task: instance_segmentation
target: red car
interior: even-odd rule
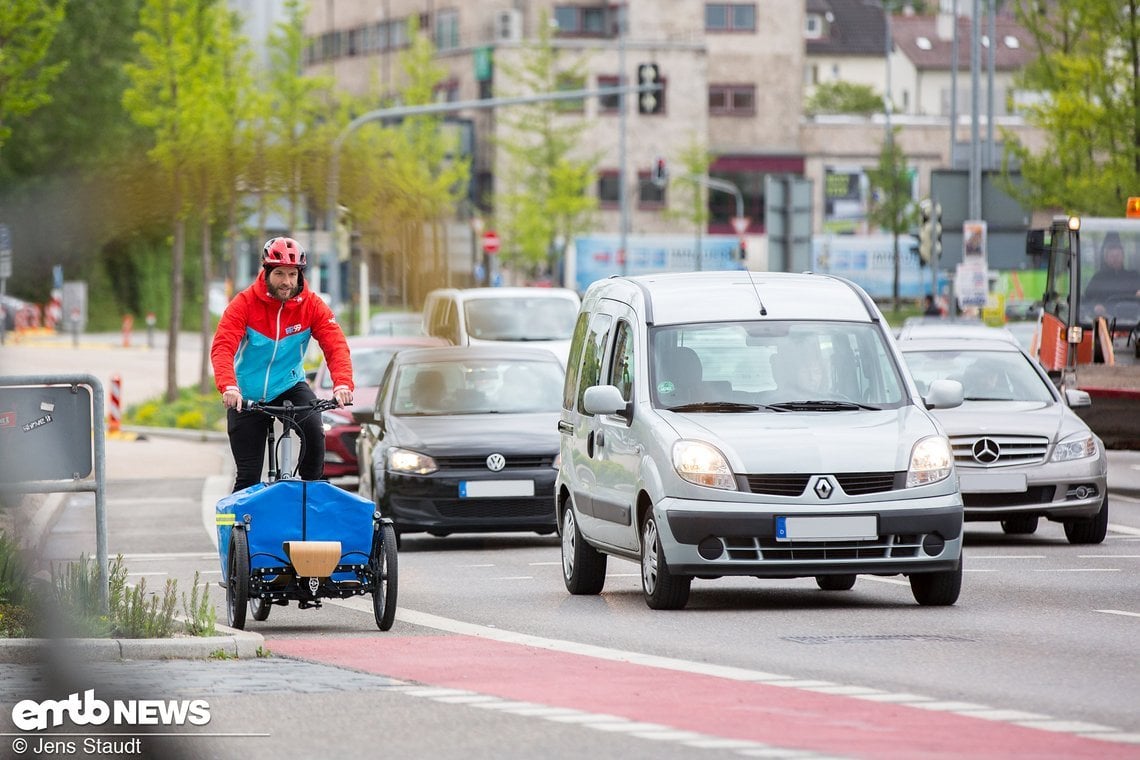
[[[354,406],[321,413],[325,434],[325,452],[324,475],[329,480],[358,477],[356,441],[361,426],[352,419],[352,408],[371,411],[383,375],[393,355],[401,349],[449,345],[446,340],[432,337],[414,337],[355,336],[347,338],[353,364],[354,394]],[[332,398],[333,382],[323,358],[312,381],[313,388],[318,398]]]

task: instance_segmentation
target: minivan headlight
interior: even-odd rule
[[[1078,433],[1057,443],[1050,460],[1056,462],[1069,461],[1096,456],[1098,452],[1098,448],[1094,436],[1086,433]]]
[[[407,449],[395,447],[388,450],[388,469],[396,473],[426,475],[437,471],[438,467],[433,458]]]
[[[702,442],[681,440],[675,443],[672,450],[673,464],[676,471],[681,478],[697,485],[726,490],[738,490],[735,478],[723,454],[714,447]]]
[[[910,463],[907,474],[906,487],[913,487],[935,483],[948,477],[952,471],[953,459],[948,439],[941,436],[931,436],[921,440],[913,447]]]

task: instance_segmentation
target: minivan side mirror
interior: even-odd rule
[[[603,385],[588,387],[583,394],[583,410],[590,414],[618,415],[628,422],[632,421],[632,404],[624,399],[619,389],[612,385]]]
[[[964,392],[962,384],[957,380],[937,379],[931,382],[928,393],[923,399],[927,409],[946,409],[958,407],[963,403]]]

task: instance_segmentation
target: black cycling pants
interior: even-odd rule
[[[238,411],[230,408],[227,413],[228,435],[236,469],[234,492],[260,482],[265,459],[267,437],[272,418],[259,411]],[[294,449],[294,464],[299,463],[299,477],[305,480],[323,480],[325,448],[324,433],[320,412],[306,411],[296,415],[296,421],[301,429],[301,450],[299,459]],[[288,400],[295,405],[307,405],[316,397],[308,383],[300,382],[267,403],[276,407]]]

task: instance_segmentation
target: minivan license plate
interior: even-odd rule
[[[532,497],[535,493],[534,480],[491,480],[487,481],[459,481],[459,498],[513,497]]]
[[[810,517],[776,516],[776,540],[782,541],[872,540],[878,537],[877,515],[851,515],[849,516],[814,516]]]

